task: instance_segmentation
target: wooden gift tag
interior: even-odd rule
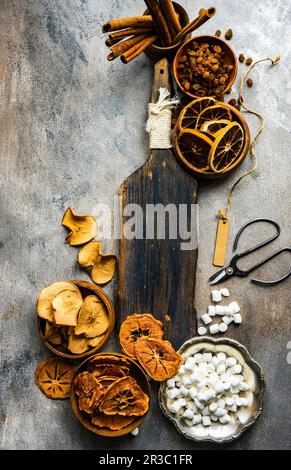
[[[223,267],[225,264],[225,259],[228,245],[228,241],[230,225],[229,219],[220,219],[218,222],[215,249],[213,261],[213,265],[219,267]]]

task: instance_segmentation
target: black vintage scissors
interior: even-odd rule
[[[279,237],[281,232],[280,224],[270,219],[264,218],[257,218],[245,224],[238,233],[235,239],[233,249],[234,255],[228,267],[221,270],[211,277],[209,281],[211,285],[217,284],[228,280],[231,276],[246,277],[253,271],[276,257],[284,252],[291,252],[291,248],[287,247],[280,249],[258,263],[249,269],[244,271],[240,270],[237,266],[238,260],[248,255],[269,244]],[[276,234],[265,241],[241,253],[237,253],[238,242],[244,230],[251,225],[258,223],[259,222],[265,222],[271,224],[276,228]],[[267,286],[274,286],[286,280],[291,274],[291,269],[288,273],[279,279],[271,281],[264,281],[255,279],[251,279],[251,282],[258,285]]]

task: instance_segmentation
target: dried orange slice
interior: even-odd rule
[[[111,416],[103,414],[97,414],[99,415],[94,415],[92,418],[92,424],[100,428],[105,428],[109,429],[113,431],[117,431],[122,429],[126,427],[132,423],[136,418],[135,416],[129,416],[111,415]]]
[[[99,406],[101,412],[107,415],[136,416],[143,416],[148,411],[149,403],[149,397],[143,391],[132,377],[123,377],[109,386],[106,393]]]
[[[230,124],[230,121],[225,119],[220,119],[222,120],[217,120],[207,121],[201,126],[200,131],[202,131],[215,135],[222,129],[226,127],[226,126]]]
[[[172,377],[177,374],[183,360],[181,356],[173,348],[170,342],[151,338],[139,339],[136,343],[135,350],[138,360],[149,376],[157,381],[164,381]]]
[[[213,98],[207,97],[203,97],[205,98],[200,98],[193,101],[186,106],[181,112],[177,122],[177,126],[179,130],[185,128],[196,129],[196,123],[200,114],[201,114],[203,110],[210,106],[214,106],[216,102]]]
[[[186,129],[182,129],[178,137],[178,149],[183,159],[187,161],[195,170],[201,171],[209,169],[209,155],[213,142],[210,138],[203,133],[196,130]]]
[[[208,107],[202,111],[198,118],[196,122],[196,129],[201,129],[202,126],[205,122],[210,121],[225,120],[232,121],[232,115],[230,109],[226,106],[221,103],[222,104],[217,104],[213,106]]]
[[[240,155],[244,145],[244,132],[242,126],[237,122],[235,122],[230,124],[225,128],[218,133],[215,141],[210,152],[209,159],[211,169],[216,173],[220,173],[224,171],[228,168],[237,160]]]
[[[71,383],[75,369],[75,367],[67,361],[59,358],[51,358],[39,363],[35,371],[35,382],[39,389],[48,397],[54,399],[64,399],[70,397],[70,391]]]
[[[153,337],[158,339],[162,339],[164,333],[163,328],[163,324],[159,321],[154,318],[151,314],[135,314],[128,316],[121,326],[119,335],[120,341],[121,346],[124,353],[129,356],[135,358],[135,347],[136,341],[140,338],[149,337]]]

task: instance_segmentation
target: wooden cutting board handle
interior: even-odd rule
[[[170,65],[167,59],[165,58],[155,64],[154,69],[154,74],[152,90],[151,101],[152,103],[156,103],[158,101],[159,95],[159,89],[162,88],[167,88],[170,92],[171,88],[170,69]]]

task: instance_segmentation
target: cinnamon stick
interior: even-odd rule
[[[134,28],[130,28],[115,32],[109,35],[108,39],[106,39],[105,43],[107,47],[111,47],[116,44],[120,42],[124,38],[136,35],[151,33],[155,32],[154,31],[153,27],[148,26],[150,27]]]
[[[153,21],[151,16],[149,15],[146,15],[142,16],[138,16],[134,17],[122,18],[111,20],[110,20],[105,24],[103,25],[102,30],[103,33],[107,33],[109,32],[116,31],[127,28],[132,28],[148,26],[153,26]]]
[[[169,29],[172,37],[173,40],[178,33],[179,33],[182,28],[177,14],[174,7],[172,0],[160,0],[160,6],[163,13]]]
[[[131,48],[121,55],[121,61],[126,64],[130,62],[134,59],[139,55],[153,43],[158,39],[158,35],[156,34],[154,35],[148,36],[144,39]]]
[[[148,36],[145,34],[143,35],[137,35],[127,40],[115,45],[111,48],[111,54],[108,55],[107,60],[111,61],[118,57],[128,50],[129,49],[136,44],[140,42]]]
[[[216,9],[213,7],[211,7],[207,9],[201,9],[197,18],[183,28],[174,39],[173,44],[175,44],[180,41],[183,37],[197,29],[210,19],[216,14]]]
[[[172,42],[172,39],[166,21],[162,12],[159,4],[157,0],[145,0],[145,2],[150,13],[157,31],[159,33],[161,41],[164,46],[170,46]]]

